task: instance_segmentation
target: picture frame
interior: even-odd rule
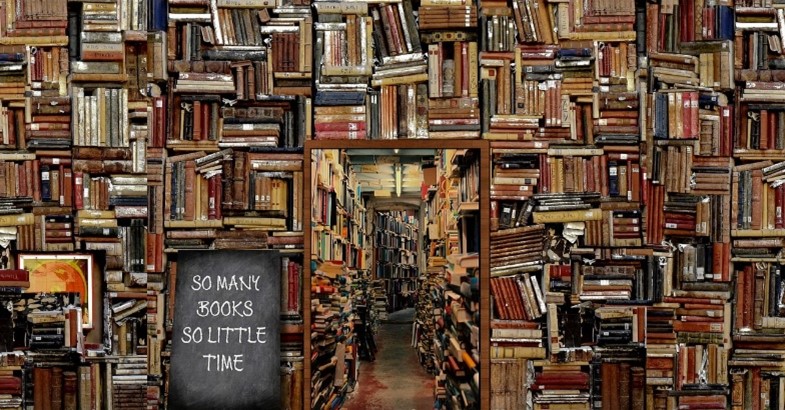
[[[73,292],[79,294],[82,311],[82,320],[83,328],[92,329],[94,325],[94,317],[93,310],[96,302],[93,295],[94,291],[94,262],[93,255],[68,253],[69,254],[18,254],[18,268],[29,271],[30,286],[26,292],[37,293]]]

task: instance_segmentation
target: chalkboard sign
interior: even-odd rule
[[[169,409],[280,409],[280,338],[279,334],[280,258],[277,251],[180,251],[178,255],[169,404]]]

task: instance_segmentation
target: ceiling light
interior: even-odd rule
[[[402,189],[402,167],[400,163],[396,164],[395,165],[395,185],[396,195],[400,197]]]

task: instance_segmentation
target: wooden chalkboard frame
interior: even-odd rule
[[[281,279],[280,254],[277,250],[211,250],[187,251],[178,251],[178,269],[176,281],[175,317],[172,337],[173,343],[170,382],[169,409],[254,409],[275,410],[280,408],[280,283]]]

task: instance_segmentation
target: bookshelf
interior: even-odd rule
[[[310,326],[312,330],[310,345],[310,407],[314,409],[340,405],[357,378],[358,342],[357,335],[354,331],[355,324],[363,319],[355,303],[361,302],[366,310],[368,306],[362,294],[358,294],[354,281],[367,284],[360,274],[366,269],[366,247],[370,230],[366,228],[367,219],[366,210],[359,186],[346,153],[337,149],[311,150],[311,221],[310,276]],[[363,331],[370,331],[371,322],[363,326]]]
[[[435,341],[436,323],[442,312],[439,304],[444,291],[446,258],[445,242],[440,229],[439,216],[445,200],[439,192],[439,185],[440,175],[436,166],[423,170],[423,185],[428,188],[423,197],[424,204],[421,208],[421,216],[423,232],[421,248],[425,266],[418,279],[418,289],[415,307],[415,340],[413,344],[417,351],[420,363],[430,374],[437,375],[439,370],[439,360],[434,349]]]
[[[417,292],[417,279],[419,275],[419,266],[418,257],[420,249],[419,242],[419,219],[413,209],[404,211],[377,211],[375,215],[374,230],[374,256],[375,278],[384,280],[387,285],[388,307],[392,312],[407,307],[405,298]]]
[[[432,241],[427,272],[443,275],[440,281],[430,277],[432,282],[431,299],[440,315],[432,318],[436,323],[433,342],[434,361],[438,371],[436,375],[436,392],[437,404],[449,408],[479,408],[480,402],[479,382],[480,346],[483,342],[479,337],[479,290],[482,273],[478,258],[479,244],[479,206],[474,206],[479,200],[479,194],[475,188],[479,180],[479,151],[468,149],[446,149],[440,151],[436,165],[439,185],[434,196],[440,199],[432,201],[435,223],[429,229]]]
[[[5,269],[14,269],[18,254],[88,252],[100,258],[102,304],[109,309],[101,328],[84,331],[87,345],[116,359],[83,355],[66,371],[89,371],[106,383],[122,364],[146,356],[150,380],[144,404],[155,407],[165,403],[178,249],[276,248],[283,251],[285,355],[291,389],[305,388],[292,405],[310,395],[310,349],[303,340],[310,313],[298,295],[310,280],[310,244],[302,233],[312,212],[305,204],[309,156],[302,153],[304,143],[373,139],[389,148],[429,146],[431,138],[468,139],[474,148],[490,149],[489,183],[478,190],[490,201],[460,201],[454,222],[438,212],[440,200],[457,198],[459,184],[448,187],[444,198],[433,195],[429,227],[443,223],[445,243],[427,244],[431,258],[476,248],[490,255],[487,286],[480,286],[481,306],[492,311],[494,325],[480,326],[483,342],[504,324],[533,338],[525,363],[495,356],[493,368],[519,382],[498,386],[506,406],[516,407],[530,367],[551,377],[565,373],[583,388],[583,376],[638,386],[644,368],[644,391],[629,389],[630,405],[673,406],[761,407],[759,392],[783,405],[778,355],[766,363],[751,350],[779,352],[783,317],[781,292],[783,128],[783,10],[776,1],[549,2],[540,0],[343,2],[191,0],[87,1],[0,0],[0,235]],[[338,244],[321,250],[322,260],[347,259],[347,271],[366,268],[357,207],[332,216],[336,223],[318,232]],[[577,329],[620,327],[644,305],[647,328],[637,342],[627,339],[610,349],[593,336],[580,341],[566,337]],[[556,318],[508,312],[502,284],[555,308]],[[418,261],[431,271],[418,293],[444,286],[437,278],[447,261]],[[581,405],[607,407],[607,391],[579,388]],[[703,384],[690,369],[691,356],[716,371]],[[567,394],[532,393],[534,407],[557,404]],[[646,361],[617,357],[639,348],[645,342]],[[11,372],[28,386],[35,377],[22,368]],[[324,195],[326,201],[352,197],[349,191]],[[472,235],[466,229],[477,218],[481,229]],[[676,329],[667,323],[674,320],[690,325]],[[571,313],[590,305],[583,316]]]

